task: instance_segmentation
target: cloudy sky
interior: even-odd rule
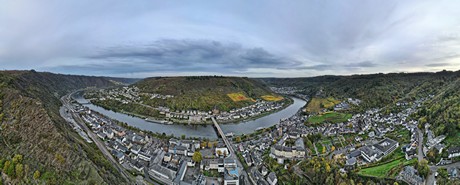
[[[331,74],[345,75],[349,74],[453,70],[460,70],[460,0],[400,1],[344,0],[260,1],[194,1],[188,5],[185,1],[138,1],[104,0],[46,1],[0,0],[0,69],[31,69],[61,73],[129,77],[192,75],[223,75],[265,77],[269,76],[280,77],[312,76]]]

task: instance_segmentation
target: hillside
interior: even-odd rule
[[[420,111],[412,116],[421,121],[421,126],[426,123],[433,124],[436,135],[445,134],[449,136],[448,139],[458,141],[460,129],[460,100],[460,71],[453,72],[447,71],[432,73],[399,73],[345,76],[324,76],[305,78],[268,78],[260,80],[270,85],[278,87],[294,87],[301,93],[314,97],[332,97],[343,100],[347,98],[357,98],[363,101],[354,111],[359,112],[370,108],[379,107],[385,108],[386,113],[397,112],[393,106],[397,102],[402,102],[416,99],[426,97],[430,95],[435,96],[429,101],[424,103]],[[455,143],[460,146],[460,141]]]
[[[382,107],[399,101],[424,97],[442,92],[443,88],[459,78],[460,72],[452,72],[445,71],[434,73],[401,73],[379,74],[363,75],[341,76],[324,76],[301,78],[268,78],[260,80],[270,85],[278,87],[296,87],[302,93],[311,96],[335,97],[336,99],[353,98],[357,98],[364,101],[360,107],[364,109],[375,107]]]
[[[166,95],[172,95],[175,97],[166,100],[158,99],[151,100],[146,98],[143,100],[147,104],[153,106],[161,105],[180,110],[194,109],[199,110],[212,110],[215,106],[221,110],[227,110],[240,107],[251,104],[254,100],[258,99],[267,98],[267,95],[275,95],[272,91],[259,82],[249,78],[233,77],[202,76],[198,77],[168,77],[148,78],[138,82],[133,85],[139,88],[142,93],[154,93]]]
[[[74,90],[91,86],[100,87],[114,86],[116,79],[100,77],[91,77],[45,73],[40,73],[33,71],[0,71],[1,108],[0,119],[1,123],[0,138],[0,164],[7,176],[3,181],[9,181],[15,184],[33,184],[37,183],[56,184],[74,183],[81,184],[122,184],[126,182],[102,155],[95,145],[84,142],[59,115],[59,108],[61,104],[59,98],[63,95]]]

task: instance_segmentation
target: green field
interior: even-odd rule
[[[402,127],[396,127],[396,128],[393,132],[387,133],[387,137],[388,137],[397,141],[400,143],[408,143],[410,142],[410,138],[411,136],[410,131]]]
[[[309,118],[308,118],[307,122],[310,123],[320,123],[327,122],[334,123],[345,122],[353,116],[350,114],[341,113],[337,112],[328,112],[320,115],[316,115]]]
[[[376,177],[380,178],[393,176],[399,172],[399,170],[396,170],[401,168],[404,166],[413,164],[417,161],[414,159],[408,161],[404,158],[400,158],[400,159],[387,163],[381,165],[368,168],[361,169],[358,173],[359,175]]]

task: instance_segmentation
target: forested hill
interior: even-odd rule
[[[460,71],[453,72],[447,71],[432,73],[399,73],[345,76],[324,76],[305,78],[271,78],[259,79],[268,84],[277,87],[295,87],[304,93],[313,97],[317,96],[334,97],[338,99],[351,98],[357,98],[363,100],[359,108],[362,110],[375,107],[384,107],[388,105],[394,105],[396,102],[413,100],[431,95],[435,96],[423,105],[420,112],[413,116],[421,121],[422,124],[427,123],[434,124],[436,134],[445,134],[454,135],[459,133],[460,129]]]
[[[147,78],[138,82],[133,85],[139,88],[141,92],[150,93],[156,93],[166,95],[173,95],[173,98],[165,102],[161,102],[161,104],[174,109],[185,110],[189,109],[206,110],[211,110],[215,105],[221,110],[228,110],[231,108],[241,107],[251,103],[255,100],[267,95],[275,95],[268,87],[256,80],[243,77],[200,76],[191,76],[189,77],[163,77]],[[155,106],[160,103],[156,102],[146,102]]]
[[[0,112],[0,122],[1,126],[0,135],[0,168],[8,177],[3,182],[9,181],[15,184],[59,184],[72,183],[97,184],[126,183],[96,147],[83,141],[59,115],[59,108],[61,104],[59,98],[63,95],[74,90],[92,86],[97,87],[105,87],[119,84],[116,79],[101,77],[93,77],[44,73],[32,71],[0,71]]]

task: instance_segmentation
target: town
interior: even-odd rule
[[[224,139],[190,138],[164,135],[157,133],[150,133],[124,125],[115,120],[110,119],[75,102],[68,105],[65,111],[60,112],[67,115],[68,121],[84,138],[89,138],[75,122],[70,114],[80,117],[90,130],[101,141],[110,153],[123,168],[132,174],[143,177],[146,181],[154,183],[171,184],[265,184],[275,185],[280,180],[288,180],[273,171],[270,160],[274,159],[278,165],[283,165],[287,168],[301,169],[300,163],[316,156],[331,159],[344,161],[341,172],[346,173],[360,168],[359,174],[366,175],[366,169],[376,168],[383,161],[391,165],[393,157],[398,157],[396,161],[407,165],[395,174],[396,178],[409,184],[420,184],[436,178],[437,170],[443,166],[448,166],[449,178],[457,178],[458,174],[460,150],[458,146],[452,146],[448,148],[442,143],[445,138],[443,135],[435,136],[428,123],[423,134],[418,127],[418,121],[410,119],[410,115],[414,113],[420,105],[432,96],[410,102],[399,102],[395,104],[401,111],[397,113],[383,114],[380,108],[371,109],[361,113],[355,114],[345,122],[337,123],[324,123],[320,125],[312,125],[306,124],[308,119],[314,115],[306,114],[304,109],[298,110],[296,114],[291,117],[280,120],[280,123],[269,128],[260,129],[249,135],[229,135],[230,145],[225,144]],[[448,156],[435,163],[430,163],[431,175],[426,179],[411,165],[424,159],[432,148],[440,153],[448,151]],[[360,100],[350,98],[334,106],[333,110],[343,110],[349,107],[348,103],[359,106]],[[219,121],[223,119],[221,114],[213,115],[209,113]],[[302,170],[297,170],[296,174],[302,177]],[[294,165],[288,161],[300,161]],[[428,141],[423,143],[423,137]],[[93,141],[86,139],[88,143]],[[234,150],[236,156],[232,156]]]

